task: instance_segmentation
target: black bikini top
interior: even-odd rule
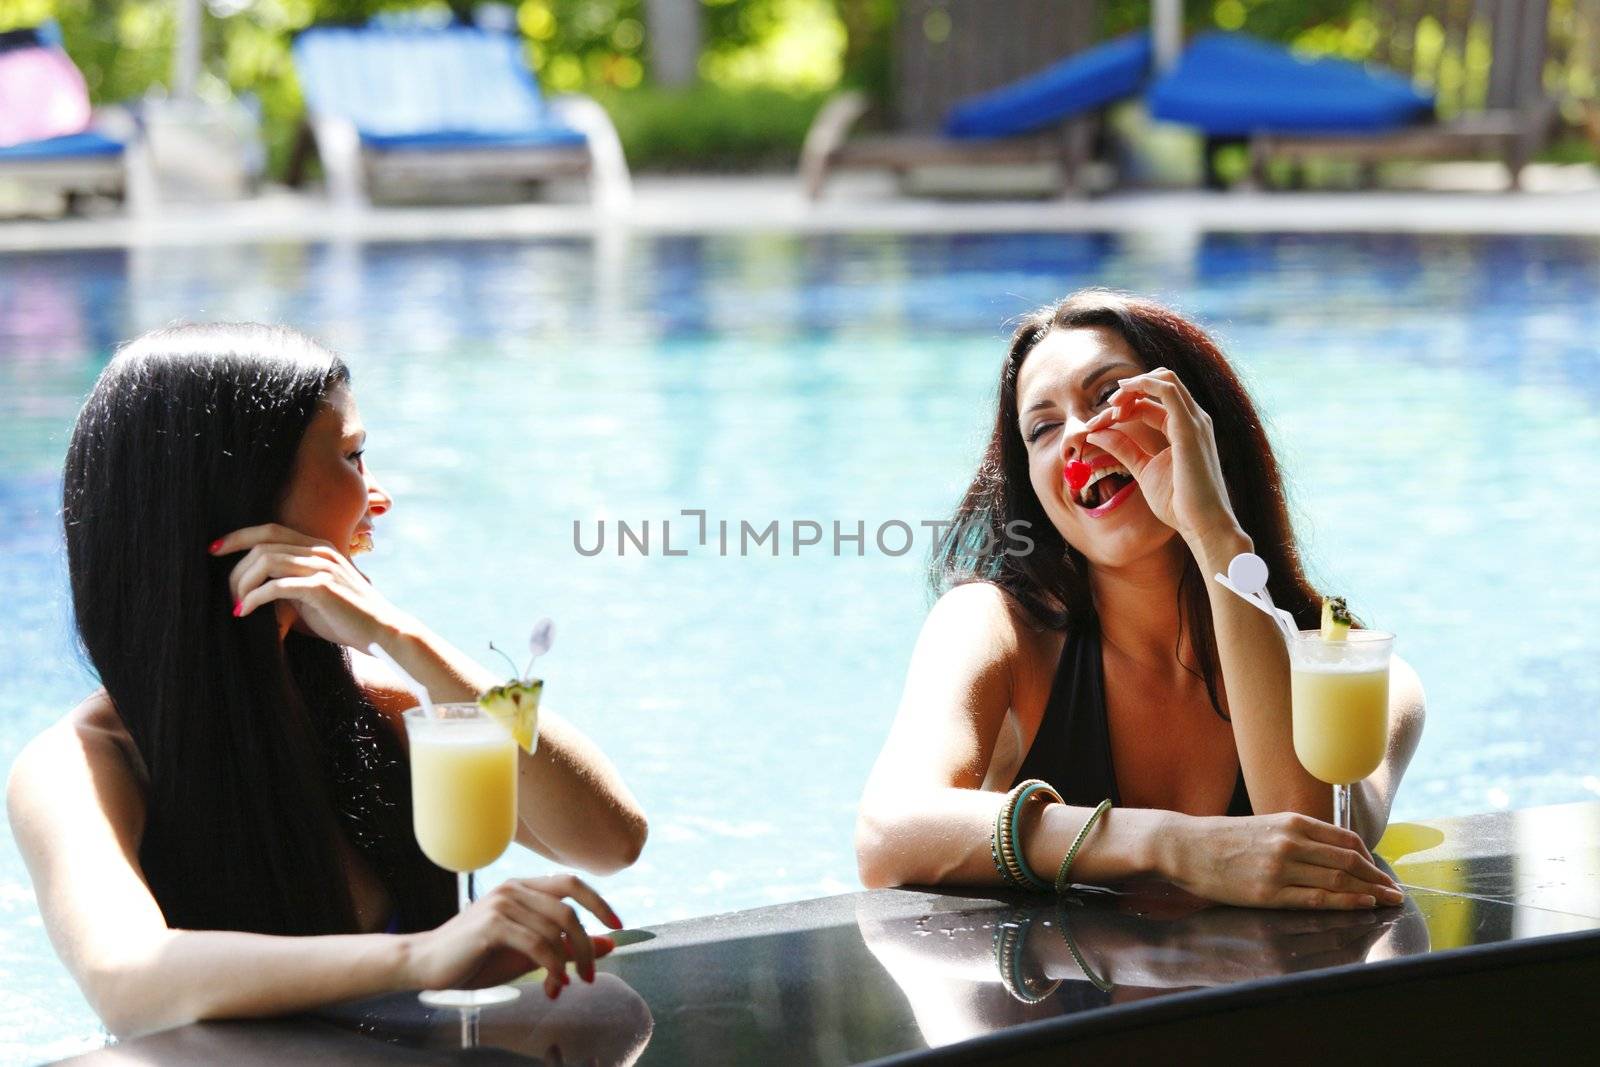
[[[1094,807],[1109,796],[1114,805],[1121,806],[1112,757],[1105,697],[1101,641],[1097,622],[1071,628],[1065,641],[1039,730],[1015,780],[1039,779],[1051,784],[1070,806]],[[1254,814],[1241,770],[1226,815],[1245,816]]]

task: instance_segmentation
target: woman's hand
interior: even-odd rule
[[[1348,909],[1399,905],[1404,898],[1395,880],[1378,868],[1358,835],[1301,814],[1291,812],[1249,817],[1176,817],[1161,874],[1194,895],[1218,902],[1247,907]]]
[[[594,980],[594,961],[616,947],[609,937],[589,938],[574,908],[562,899],[568,896],[616,930],[623,924],[607,903],[588,885],[570,874],[550,877],[515,879],[502,883],[458,915],[433,930],[410,935],[407,975],[415,989],[470,989],[490,987],[511,980],[539,966],[546,968],[545,991],[553,999],[567,982],[566,963],[571,960],[586,983]]]
[[[1210,416],[1202,410],[1173,371],[1161,368],[1119,381],[1120,389],[1109,398],[1110,406],[1085,424],[1086,440],[1111,455],[1130,470],[1153,514],[1192,543],[1219,529],[1232,529],[1237,526],[1223,478]]]
[[[220,539],[211,549],[213,555],[244,554],[230,572],[229,581],[235,604],[235,615],[243,618],[264,605],[277,601],[291,607],[303,625],[320,638],[363,651],[395,628],[401,616],[344,554],[332,545],[275,523],[239,529]]]

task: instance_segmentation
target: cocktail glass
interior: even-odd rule
[[[511,843],[516,827],[517,746],[509,732],[472,702],[436,704],[431,718],[419,707],[404,713],[410,749],[414,832],[423,853],[438,866],[457,873],[460,908],[464,910],[475,900],[474,873],[497,859]],[[521,991],[508,985],[475,990],[431,990],[420,993],[421,1002],[436,1007],[475,1008],[516,999]]]
[[[1290,645],[1293,742],[1297,758],[1311,775],[1334,787],[1335,824],[1353,830],[1350,786],[1374,772],[1383,759],[1388,737],[1389,677],[1394,635],[1373,630],[1350,630],[1344,640],[1326,641],[1317,630],[1299,631]]]

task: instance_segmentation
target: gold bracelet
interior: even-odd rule
[[[1091,830],[1104,813],[1112,807],[1111,799],[1105,799],[1095,809],[1078,833],[1058,869],[1054,885],[1055,892],[1059,894],[1064,893],[1068,885],[1067,878],[1072,864]]]
[[[1109,993],[1115,988],[1113,983],[1095,974],[1071,936],[1065,908],[1058,904],[1057,913],[1058,927],[1073,959],[1090,983],[1099,991]]]
[[[1006,794],[1006,799],[997,812],[994,831],[991,840],[991,852],[996,869],[1004,884],[1016,888],[1023,888],[1021,884],[1012,873],[1005,857],[1005,848],[1007,837],[1005,827],[1009,825],[1010,810],[1015,801],[1017,790],[1013,789]]]

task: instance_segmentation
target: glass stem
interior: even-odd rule
[[[1353,825],[1351,801],[1351,785],[1335,785],[1334,790],[1334,808],[1335,824],[1341,828],[1353,831]]]
[[[475,900],[475,893],[474,872],[460,872],[458,876],[458,911],[465,911]]]

